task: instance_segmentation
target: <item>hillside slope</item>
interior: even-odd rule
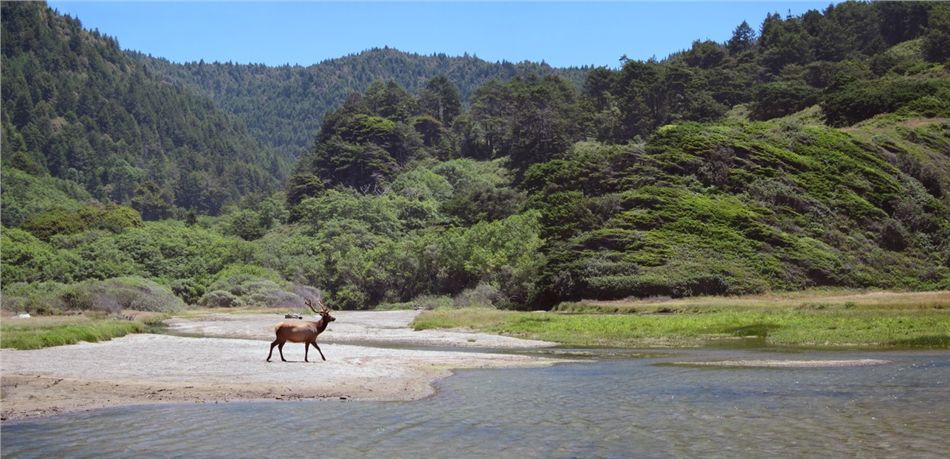
[[[468,100],[478,86],[492,79],[508,80],[520,74],[559,75],[581,85],[588,70],[583,68],[555,69],[544,63],[488,62],[473,56],[423,55],[403,52],[390,48],[376,48],[359,53],[329,60],[310,66],[271,66],[194,62],[179,64],[137,53],[131,55],[170,82],[194,89],[212,98],[218,106],[242,119],[247,125],[250,133],[263,144],[276,148],[290,157],[297,158],[310,145],[324,115],[340,106],[349,93],[364,91],[374,80],[394,81],[414,94],[435,76],[444,75],[457,87],[463,100]]]
[[[837,129],[791,117],[765,122],[668,125],[643,145],[619,146],[577,143],[565,158],[534,166],[525,177],[547,230],[549,262],[542,277],[544,304],[564,299],[733,294],[823,286],[910,288],[950,288],[950,207],[945,190],[950,164],[950,123],[944,118],[913,118],[885,115],[851,129]],[[861,131],[872,124],[874,135],[869,137]],[[568,208],[575,218],[564,218]]]
[[[239,122],[218,108],[208,99],[155,78],[149,70],[123,53],[114,39],[83,29],[79,20],[60,15],[42,3],[4,2],[2,8],[2,56],[3,78],[2,105],[3,165],[39,175],[48,174],[80,184],[96,199],[134,205],[147,219],[170,217],[182,209],[214,214],[225,204],[249,193],[272,191],[279,186],[288,168],[288,162],[254,140]]]

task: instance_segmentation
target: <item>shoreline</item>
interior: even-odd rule
[[[200,336],[181,336],[161,334],[135,334],[97,343],[83,343],[32,350],[0,349],[2,365],[0,418],[6,423],[55,415],[113,407],[170,403],[216,403],[240,401],[322,400],[331,399],[390,401],[422,399],[435,393],[434,383],[452,374],[455,369],[547,366],[568,360],[548,357],[486,352],[470,348],[522,349],[551,347],[552,343],[485,334],[450,331],[416,332],[407,327],[416,313],[343,313],[339,315],[349,322],[342,326],[335,324],[320,343],[328,361],[321,361],[318,352],[310,352],[310,363],[304,363],[303,345],[290,343],[283,349],[288,362],[282,362],[276,351],[271,363],[265,362],[275,317],[268,314],[214,314],[196,319],[173,318],[168,329]],[[372,347],[347,343],[366,338],[395,347]],[[408,344],[422,349],[403,349]]]

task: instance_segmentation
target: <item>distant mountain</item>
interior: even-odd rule
[[[411,92],[417,92],[431,78],[443,75],[456,85],[463,100],[467,100],[479,86],[492,79],[507,80],[520,75],[559,75],[580,85],[584,81],[589,68],[554,68],[545,63],[523,62],[489,62],[470,55],[454,57],[443,54],[423,55],[403,52],[392,48],[375,48],[360,53],[329,60],[310,66],[290,66],[270,67],[266,65],[193,62],[180,64],[134,52],[129,53],[150,70],[170,82],[193,89],[213,99],[218,106],[243,120],[251,133],[257,140],[294,158],[298,158],[312,141],[323,117],[327,112],[340,106],[348,94],[363,91],[375,80],[392,80]]]
[[[260,144],[247,132],[242,123],[215,106],[210,99],[162,81],[143,65],[123,52],[114,38],[85,30],[78,19],[61,15],[40,2],[3,2],[2,7],[2,135],[4,168],[17,168],[39,176],[48,175],[81,184],[95,199],[133,205],[148,219],[171,217],[186,209],[215,214],[222,206],[250,193],[272,191],[278,188],[289,168],[287,158]]]

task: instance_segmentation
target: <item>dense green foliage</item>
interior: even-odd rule
[[[761,291],[770,288],[795,289],[817,285],[876,286],[921,288],[947,285],[950,215],[941,185],[933,195],[913,176],[900,170],[902,163],[916,161],[906,152],[884,157],[879,149],[894,142],[882,136],[867,144],[848,134],[824,126],[786,120],[771,123],[687,124],[664,127],[644,145],[609,147],[596,144],[578,144],[562,159],[532,166],[525,181],[544,218],[549,259],[542,282],[549,302],[567,298],[612,298],[655,295],[735,294]],[[937,157],[950,145],[946,121],[909,130],[914,147]]]
[[[444,54],[422,55],[402,52],[391,48],[376,48],[356,54],[329,60],[310,66],[291,66],[269,67],[264,65],[196,62],[177,64],[161,59],[134,53],[134,57],[168,81],[193,89],[213,99],[216,104],[244,121],[250,133],[262,144],[275,148],[290,157],[297,158],[312,144],[313,134],[319,127],[323,116],[341,106],[348,94],[365,91],[376,81],[392,81],[412,92],[421,92],[432,78],[443,76],[454,85],[462,100],[467,100],[481,84],[493,79],[504,80],[531,74],[560,75],[578,83],[582,81],[587,69],[555,69],[544,63],[487,62],[474,56],[451,57]],[[435,118],[444,124],[459,108],[443,107],[445,113],[439,116],[437,98],[425,97],[425,102],[435,109]]]
[[[45,146],[55,134],[27,141],[26,131],[38,115],[44,78],[19,79],[39,55],[15,46],[22,29],[60,36],[66,47],[39,46],[44,61],[83,53],[82,70],[101,52],[117,53],[115,42],[80,30],[77,22],[36,6],[4,6],[4,69],[4,128],[2,268],[5,305],[36,290],[56,296],[53,282],[89,286],[132,275],[154,281],[187,303],[214,306],[297,306],[321,289],[333,306],[358,309],[379,305],[437,304],[548,307],[565,300],[745,293],[827,286],[915,289],[950,288],[950,73],[933,46],[943,40],[945,4],[847,2],[797,17],[768,16],[758,34],[742,23],[727,43],[701,42],[662,61],[626,61],[620,69],[592,68],[579,86],[542,66],[504,66],[501,78],[474,85],[497,74],[492,66],[473,59],[425,58],[382,49],[309,68],[190,64],[182,66],[115,55],[116,68],[96,90],[119,97],[136,74],[156,101],[205,109],[176,110],[163,131],[134,116],[144,137],[200,156],[142,153],[128,155],[127,163],[152,175],[121,197],[102,190],[125,189],[121,178],[87,168],[55,169]],[[215,149],[216,142],[250,138],[237,130],[215,140],[188,130],[210,119],[240,127],[190,91],[197,88],[245,124],[261,142],[302,152],[283,193],[261,194],[253,171],[229,176],[228,166],[267,164],[267,150]],[[55,110],[57,123],[81,123],[83,135],[125,138],[90,115],[73,118]],[[109,148],[95,150],[97,168],[116,157]],[[182,86],[159,85],[147,72],[156,70]],[[84,36],[77,51],[67,47],[72,36]],[[391,80],[363,81],[378,70]],[[268,179],[281,175],[277,161]]]
[[[82,29],[79,20],[57,14],[39,2],[5,2],[2,7],[2,65],[3,69],[2,130],[4,181],[7,168],[16,168],[39,178],[50,176],[79,184],[96,199],[134,206],[148,220],[176,216],[176,209],[190,209],[206,213],[217,213],[223,205],[250,193],[275,190],[286,172],[288,161],[255,141],[238,121],[215,107],[210,100],[165,83],[139,63],[123,53],[115,39]],[[10,216],[4,200],[4,224],[17,223],[24,215],[15,212]]]

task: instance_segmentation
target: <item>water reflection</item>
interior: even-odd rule
[[[950,448],[947,437],[950,417],[950,352],[837,353],[798,353],[791,359],[880,358],[894,362],[885,366],[803,369],[734,369],[657,366],[673,360],[782,358],[774,354],[743,350],[695,350],[637,359],[609,359],[537,369],[463,371],[443,381],[436,396],[415,402],[273,402],[159,406],[113,409],[3,425],[3,457],[46,457],[55,456],[120,457],[138,456],[239,457],[306,455],[394,457],[665,457],[862,456],[939,457]]]

